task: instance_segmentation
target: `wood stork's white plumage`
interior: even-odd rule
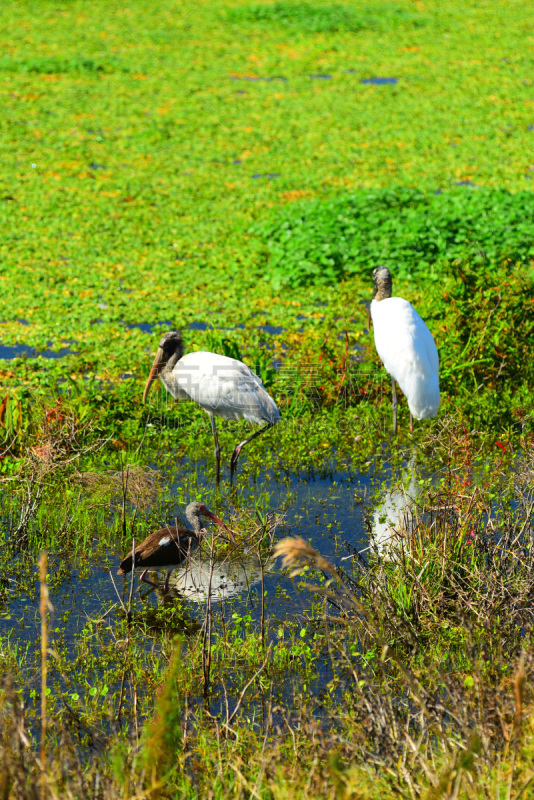
[[[183,355],[182,337],[179,332],[173,331],[163,335],[142,396],[145,403],[150,388],[157,376],[174,399],[189,398],[202,407],[210,417],[215,447],[216,469],[216,480],[218,485],[220,478],[220,455],[215,416],[231,419],[244,419],[254,424],[261,424],[265,426],[235,446],[230,464],[231,483],[240,452],[245,445],[280,421],[281,417],[278,408],[263,386],[261,379],[241,361],[211,352],[199,351]]]
[[[433,337],[424,321],[409,302],[399,297],[391,297],[392,287],[392,279],[388,267],[377,267],[373,273],[374,291],[370,311],[373,322],[375,345],[379,356],[392,379],[393,433],[397,431],[397,400],[395,382],[397,382],[407,399],[410,412],[410,430],[412,430],[412,416],[419,420],[433,418],[437,413],[440,402],[439,377],[439,357]]]

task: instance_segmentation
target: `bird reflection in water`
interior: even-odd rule
[[[414,507],[421,490],[417,471],[415,467],[415,458],[413,454],[407,466],[403,471],[399,481],[389,487],[384,493],[380,503],[373,512],[371,526],[372,530],[371,545],[380,556],[391,557],[396,549],[400,549],[401,542],[407,539],[413,530],[414,522]]]
[[[204,604],[210,596],[212,602],[217,603],[249,591],[256,584],[261,583],[262,571],[262,563],[258,554],[249,552],[238,557],[216,563],[208,557],[203,559],[200,552],[185,564],[174,571],[170,578],[168,591],[165,596],[159,588],[155,591],[160,602],[168,598],[182,599],[193,603]],[[270,557],[267,563],[263,562],[263,573],[268,572],[271,561]]]

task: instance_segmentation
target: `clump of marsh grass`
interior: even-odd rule
[[[419,797],[426,787],[432,797],[460,797],[459,790],[485,793],[491,782],[491,770],[517,756],[526,704],[532,714],[532,694],[528,684],[534,674],[534,658],[522,648],[522,636],[507,637],[507,630],[519,612],[518,605],[507,606],[508,615],[501,606],[497,623],[502,634],[500,641],[489,614],[496,611],[491,599],[498,595],[493,585],[489,600],[481,602],[482,592],[477,590],[466,604],[464,581],[459,577],[458,616],[452,636],[446,635],[451,626],[446,616],[434,621],[445,629],[433,644],[423,641],[414,623],[398,612],[398,582],[418,578],[408,567],[409,557],[394,566],[400,573],[393,587],[390,573],[375,573],[376,587],[352,585],[340,571],[304,540],[287,538],[276,544],[275,553],[295,578],[311,568],[329,576],[328,584],[308,586],[315,594],[334,604],[341,616],[325,613],[332,660],[348,680],[340,707],[331,710],[330,725],[344,743],[335,749],[347,764],[364,762],[388,773],[401,794],[408,787],[411,797]],[[420,579],[412,588],[413,594],[425,598],[426,590]],[[455,658],[446,653],[446,646],[456,649]],[[511,787],[519,774],[507,776]],[[434,604],[425,611],[436,613]],[[510,649],[502,650],[505,640]]]
[[[109,437],[102,436],[90,419],[83,419],[59,400],[51,407],[38,405],[26,427],[15,431],[6,452],[8,457],[18,456],[16,469],[7,469],[0,482],[13,488],[12,497],[19,519],[11,523],[11,540],[17,547],[27,539],[29,527],[38,514],[48,493],[57,491],[58,481],[71,474],[77,463],[100,450],[108,443]]]
[[[346,677],[342,706],[331,711],[331,725],[343,734],[343,757],[352,764],[362,759],[393,776],[398,791],[417,797],[429,788],[431,797],[485,796],[497,770],[506,770],[506,797],[512,797],[512,783],[518,793],[525,773],[513,772],[524,725],[524,708],[532,706],[530,682],[534,673],[534,662],[531,651],[534,598],[534,548],[532,480],[533,448],[526,448],[521,474],[514,477],[512,456],[502,442],[483,475],[469,433],[455,429],[455,461],[442,482],[428,486],[410,506],[410,522],[392,542],[387,558],[373,555],[355,577],[345,574],[302,539],[284,539],[274,549],[294,578],[305,573],[326,576],[327,581],[310,583],[309,587],[324,603],[324,617],[333,668]]]
[[[136,465],[126,465],[120,470],[107,470],[103,472],[79,472],[75,474],[75,481],[89,493],[97,504],[108,505],[113,499],[122,498],[125,491],[126,500],[142,511],[152,504],[156,498],[161,484],[160,475],[156,470]]]
[[[84,760],[67,726],[62,726],[52,745],[48,747],[46,763],[37,755],[35,742],[28,728],[26,710],[20,695],[5,678],[0,686],[0,797],[4,800],[99,800],[112,800],[117,797],[145,799],[151,796],[142,789],[144,774],[140,768],[132,775],[132,765],[126,763],[119,758],[116,764],[106,760],[98,753]],[[112,765],[117,767],[118,774],[114,774]]]
[[[9,424],[4,420],[5,434],[4,457],[9,458],[16,456],[20,462],[17,476],[32,473],[41,480],[77,461],[81,458],[101,449],[110,441],[110,437],[103,436],[97,427],[93,418],[78,413],[60,398],[52,405],[39,401],[31,408],[23,409],[20,402],[17,407],[18,425]],[[11,475],[1,481],[11,480]]]

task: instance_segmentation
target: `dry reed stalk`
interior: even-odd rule
[[[524,693],[526,680],[525,665],[525,654],[523,650],[517,668],[512,681],[514,696],[514,716],[512,730],[512,752],[509,778],[506,791],[506,800],[510,800],[511,796],[517,757],[521,738],[524,698]]]
[[[203,675],[203,689],[204,697],[208,695],[210,681],[211,663],[212,622],[212,604],[211,600],[212,594],[212,585],[214,562],[214,531],[212,531],[210,558],[210,568],[206,607],[206,614],[204,622],[204,629],[202,651]]]
[[[47,677],[47,638],[48,633],[47,628],[47,613],[50,605],[48,589],[46,581],[47,573],[47,555],[44,551],[40,557],[39,562],[40,584],[40,605],[41,627],[41,746],[40,750],[41,770],[41,799],[45,800],[47,792],[46,789],[46,742],[47,714],[46,703]]]
[[[123,537],[126,538],[126,507],[127,493],[129,473],[129,466],[126,467],[126,473],[122,466],[122,456],[121,458],[121,478],[122,500],[122,523]],[[135,563],[133,560],[132,565]]]

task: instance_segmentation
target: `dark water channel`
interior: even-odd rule
[[[38,350],[37,348],[24,344],[18,344],[10,346],[0,344],[0,359],[9,360],[16,358],[34,358],[38,356],[49,359],[59,359],[71,354],[75,354],[76,351],[71,350],[68,346],[63,347],[58,350],[54,350],[50,349],[51,343],[48,343],[48,348],[44,350]]]

